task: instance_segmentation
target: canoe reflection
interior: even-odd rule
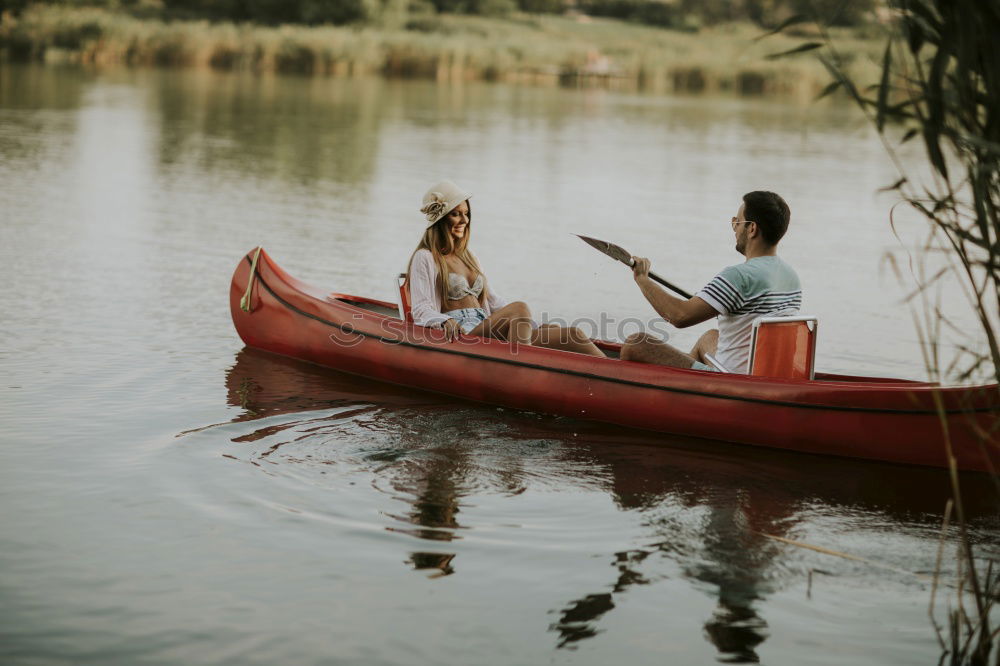
[[[244,348],[236,354],[235,363],[226,374],[227,403],[245,410],[232,421],[249,421],[269,416],[342,406],[373,403],[402,406],[438,403],[434,398],[390,385],[331,371],[300,361],[248,348]]]
[[[726,663],[758,662],[757,648],[768,636],[768,624],[761,616],[762,602],[790,575],[802,578],[802,571],[789,572],[793,550],[766,536],[790,536],[808,511],[821,510],[843,516],[874,516],[884,529],[935,529],[950,491],[945,471],[819,457],[622,430],[605,425],[507,412],[500,418],[502,442],[553,442],[559,473],[571,482],[606,488],[619,510],[642,515],[643,546],[614,554],[606,584],[583,592],[554,611],[558,620],[550,625],[559,646],[568,648],[600,633],[600,619],[614,609],[632,587],[656,583],[647,559],[654,557],[674,562],[682,575],[715,599],[716,608],[703,623],[704,634]],[[405,515],[390,516],[401,526],[388,529],[442,544],[455,541],[469,526],[459,520],[464,498],[486,490],[512,495],[522,492],[530,475],[521,456],[487,450],[479,430],[494,423],[484,408],[482,418],[470,418],[468,403],[394,387],[246,348],[238,354],[226,380],[229,404],[243,409],[234,420],[244,421],[280,414],[354,405],[365,411],[375,405],[394,446],[382,455],[378,472],[411,507]],[[963,475],[965,511],[970,521],[996,522],[996,489],[985,475]],[[455,573],[455,553],[420,551],[410,553],[408,565],[438,577]],[[266,427],[242,440],[266,436]],[[406,412],[396,423],[391,408]]]

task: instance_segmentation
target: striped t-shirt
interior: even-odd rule
[[[736,373],[748,373],[749,349],[753,320],[763,316],[784,316],[796,314],[801,306],[801,289],[798,276],[792,268],[776,255],[751,258],[744,263],[725,268],[701,290],[695,294],[719,312],[719,338],[716,358],[728,371]]]

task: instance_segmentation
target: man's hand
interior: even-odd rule
[[[634,278],[637,282],[643,278],[648,278],[650,267],[650,260],[647,258],[632,256],[633,263],[633,268]]]
[[[676,327],[682,328],[703,322],[714,317],[718,314],[711,306],[698,296],[687,299],[682,299],[674,297],[658,286],[649,276],[650,262],[648,258],[632,256],[634,278],[644,296],[659,315]]]
[[[443,329],[447,341],[452,341],[458,338],[461,333],[461,329],[458,320],[450,318],[443,322],[441,328]]]

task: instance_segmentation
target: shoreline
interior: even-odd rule
[[[763,29],[747,23],[723,24],[695,33],[684,33],[606,19],[544,15],[515,15],[507,19],[442,14],[412,22],[405,28],[346,27],[285,25],[273,27],[245,24],[139,19],[126,13],[93,8],[34,5],[17,18],[5,13],[0,22],[0,61],[62,63],[101,67],[114,66],[192,67],[259,74],[286,73],[326,77],[380,76],[453,82],[466,81],[500,81],[513,84],[602,87],[660,93],[727,93],[749,96],[815,97],[829,81],[826,71],[814,57],[768,61],[766,55],[796,47],[804,37],[777,35],[755,42]],[[846,30],[837,34],[838,46],[858,76],[875,69],[882,42]]]

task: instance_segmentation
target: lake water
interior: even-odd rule
[[[227,311],[229,277],[244,252],[261,243],[290,274],[332,290],[393,299],[392,283],[423,230],[418,201],[430,182],[448,176],[474,192],[473,243],[498,293],[530,302],[536,314],[586,322],[604,318],[607,338],[652,315],[627,272],[570,236],[577,232],[605,238],[652,258],[655,271],[693,290],[737,260],[729,222],[745,190],[774,189],[790,201],[794,221],[781,253],[801,273],[805,311],[820,315],[820,370],[924,378],[919,339],[884,256],[900,247],[887,222],[892,200],[874,191],[896,179],[881,146],[851,108],[762,100],[645,96],[590,90],[245,76],[193,71],[92,71],[4,65],[0,75],[0,308],[0,662],[23,664],[583,664],[630,663],[905,664],[937,662],[939,651],[927,613],[948,480],[942,472],[800,455],[644,434],[569,420],[474,405],[387,386],[242,348]],[[996,492],[984,478],[964,478],[973,538],[987,557],[999,546]],[[955,581],[954,534],[948,534],[943,582]],[[790,545],[774,536],[862,557],[849,559]],[[693,343],[703,326],[672,336],[681,346]]]

